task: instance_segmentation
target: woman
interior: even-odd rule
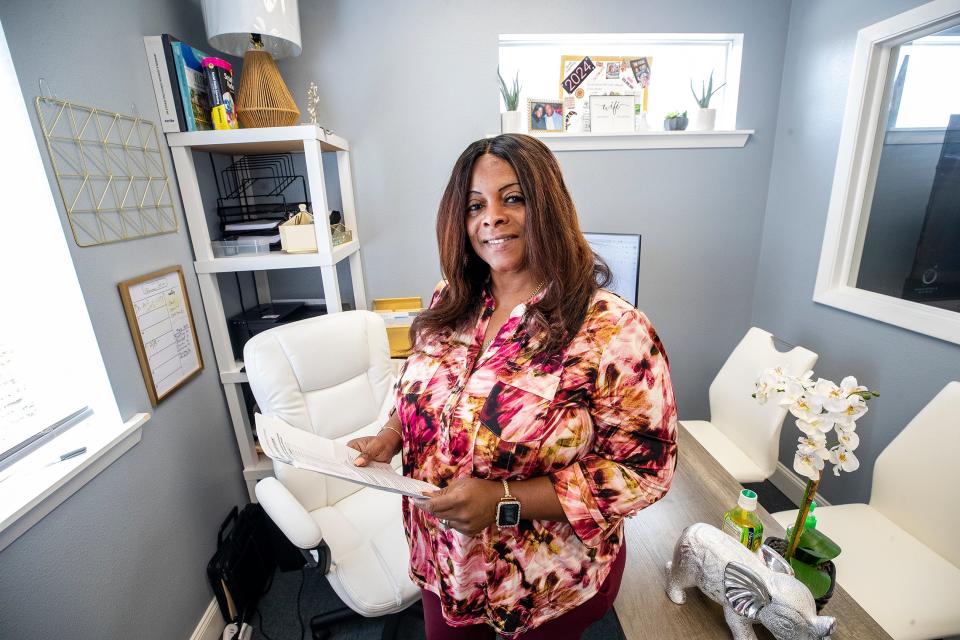
[[[595,256],[579,230],[576,212],[555,158],[543,144],[528,135],[503,135],[471,144],[458,159],[440,204],[437,225],[442,271],[446,278],[412,328],[414,348],[396,387],[396,409],[378,435],[352,441],[361,465],[370,460],[387,461],[402,449],[404,473],[442,487],[418,505],[404,498],[403,513],[411,554],[411,577],[422,589],[428,639],[451,638],[579,638],[584,629],[605,614],[617,594],[624,563],[623,518],[659,500],[669,489],[676,458],[676,411],[665,352],[646,317],[617,296],[599,288],[609,280],[609,270]]]
[[[547,123],[545,115],[544,104],[537,103],[534,107],[531,119],[531,129],[536,130],[545,130],[547,127]]]

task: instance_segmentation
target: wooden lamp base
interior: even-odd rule
[[[285,84],[271,54],[263,49],[251,48],[246,52],[235,107],[240,124],[246,128],[253,128],[295,125],[299,119],[300,113],[292,96]]]

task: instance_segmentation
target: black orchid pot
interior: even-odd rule
[[[687,117],[683,116],[683,117],[668,118],[664,120],[664,129],[668,131],[681,131],[686,129],[689,121]]]
[[[816,610],[819,615],[833,595],[836,584],[836,568],[834,563],[828,560],[816,566],[816,568],[827,573],[830,579],[830,586],[826,593],[820,598],[815,598]],[[783,557],[787,549],[787,542],[785,539],[776,537],[769,537],[763,542]],[[802,560],[803,551],[798,549],[797,558]]]

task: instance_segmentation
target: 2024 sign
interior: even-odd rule
[[[589,57],[585,57],[570,73],[563,81],[562,85],[564,89],[568,94],[572,94],[587,78],[596,68],[596,66]]]

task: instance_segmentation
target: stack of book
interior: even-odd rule
[[[156,96],[163,132],[171,132],[209,130],[213,128],[208,87],[201,61],[210,55],[187,44],[168,34],[154,36],[144,36],[144,42],[148,65]]]

